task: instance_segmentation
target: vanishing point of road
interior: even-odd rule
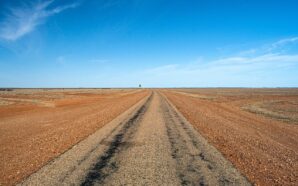
[[[108,124],[94,133],[84,140],[79,143],[26,179],[19,185],[250,185],[246,178],[237,171],[229,161],[228,161],[195,130],[167,99],[163,94],[157,91],[153,91],[151,95],[147,97],[132,107]]]

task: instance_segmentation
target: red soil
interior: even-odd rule
[[[197,130],[243,173],[253,183],[257,185],[298,185],[298,125],[286,123],[268,118],[255,114],[247,112],[236,106],[228,102],[229,97],[225,97],[226,101],[203,99],[184,94],[177,93],[169,91],[163,91],[168,98],[177,108],[194,126]],[[236,97],[231,97],[230,101],[234,101]]]
[[[51,160],[59,155],[107,123],[149,94],[148,91],[119,91],[103,94],[85,94],[72,97],[65,94],[67,96],[57,99],[46,99],[41,96],[38,99],[49,101],[56,106],[52,107],[44,107],[31,103],[17,103],[0,107],[0,185],[11,185],[15,184],[34,172]],[[9,96],[16,98],[20,98],[20,96]],[[22,96],[23,99],[31,96]],[[51,96],[51,93],[46,94]]]

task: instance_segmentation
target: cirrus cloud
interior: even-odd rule
[[[75,3],[58,6],[51,8],[48,7],[53,4],[54,0],[49,0],[40,2],[27,4],[22,6],[9,8],[9,10],[4,19],[0,24],[0,39],[8,41],[14,41],[26,35],[35,30],[37,26],[45,22],[45,20],[49,17],[62,12],[63,11],[68,9],[77,7],[80,4],[76,2]]]

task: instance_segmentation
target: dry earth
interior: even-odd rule
[[[253,183],[257,185],[298,185],[298,138],[297,111],[298,89],[165,89],[161,90],[113,89],[35,89],[18,89],[11,91],[0,91],[0,185],[13,185],[17,183],[21,185],[249,185]]]
[[[298,113],[297,111],[298,89],[179,89],[172,89],[164,92],[167,97],[198,131],[211,143],[245,175],[248,177],[251,182],[257,185],[298,185],[298,126],[296,120]],[[257,105],[254,109],[260,109],[257,111],[247,110],[247,105]],[[278,113],[282,118],[271,113]],[[259,106],[270,103],[270,106]]]
[[[105,90],[97,89],[89,90],[83,89],[71,90],[67,90],[18,89],[14,91],[4,91],[0,93],[0,100],[7,100],[10,104],[0,106],[0,185],[11,185],[16,183],[40,168],[52,159],[56,157],[113,119],[117,116],[148,95],[148,91],[130,90]]]
[[[251,185],[214,147],[209,145],[205,139],[201,137],[176,109],[168,102],[166,98],[157,92],[153,92],[151,95],[137,104],[108,124],[44,167],[20,184],[23,185]]]

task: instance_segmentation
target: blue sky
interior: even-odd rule
[[[34,0],[30,1],[0,0],[0,87],[135,87],[140,83],[145,87],[298,87],[298,1],[294,0],[265,1],[255,0],[128,0]]]

